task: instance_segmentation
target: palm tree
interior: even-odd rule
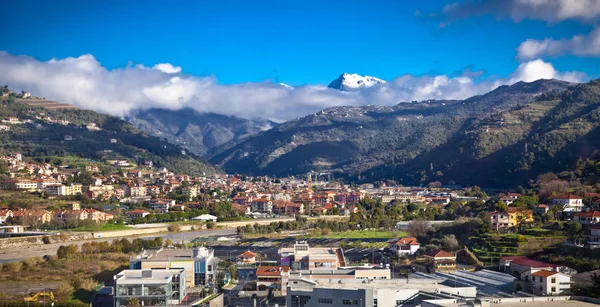
[[[127,306],[132,306],[130,307],[137,306],[141,306],[141,301],[137,298],[129,298],[127,301]]]
[[[552,211],[556,220],[558,221],[559,219],[559,213],[562,213],[566,207],[566,205],[562,204],[556,204],[552,206]]]

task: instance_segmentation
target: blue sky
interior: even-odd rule
[[[178,109],[187,108],[243,117],[285,120],[305,115],[331,106],[372,104],[387,105],[430,99],[461,99],[487,92],[501,85],[553,78],[574,82],[584,82],[600,76],[600,0],[435,0],[431,1],[383,0],[368,1],[342,0],[213,1],[19,0],[2,3],[0,51],[0,84],[7,84],[13,89],[30,91],[36,95],[123,117],[139,109],[158,108]],[[389,82],[351,92],[342,92],[324,87],[343,72],[379,77]],[[295,88],[280,87],[279,82],[289,84]]]
[[[126,66],[128,61],[148,66],[166,62],[182,67],[184,73],[195,75],[214,75],[222,83],[254,82],[268,79],[293,85],[327,83],[343,72],[352,72],[380,77],[388,80],[403,74],[423,75],[440,74],[451,75],[466,67],[485,71],[490,76],[507,76],[519,65],[515,50],[525,39],[564,38],[591,31],[595,26],[568,20],[554,25],[542,20],[526,20],[516,23],[509,19],[499,20],[491,15],[461,20],[440,29],[436,20],[415,16],[417,10],[424,15],[438,10],[452,1],[312,1],[95,1],[39,1],[21,0],[5,2],[0,25],[3,31],[0,49],[16,55],[29,55],[41,60],[91,54],[108,69]],[[556,70],[577,70],[598,78],[598,58],[567,56],[550,59]]]

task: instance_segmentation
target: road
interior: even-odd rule
[[[59,247],[66,244],[76,244],[80,247],[83,243],[91,241],[89,240],[81,240],[62,243],[54,243],[42,245],[25,246],[13,249],[0,250],[0,263],[19,261],[29,257],[42,257],[46,255],[55,255]],[[148,238],[161,237],[165,239],[169,239],[175,242],[179,242],[183,241],[188,242],[195,238],[201,237],[226,236],[234,235],[237,231],[234,229],[224,228],[226,229],[205,230],[174,233],[152,234],[128,237],[126,238]],[[117,238],[99,239],[95,239],[95,241],[104,241],[111,242],[116,239],[120,239],[122,237],[115,237]]]

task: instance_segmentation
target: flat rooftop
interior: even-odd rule
[[[151,250],[147,250],[131,258],[133,259],[146,260],[158,261],[177,260],[194,260],[194,249],[153,249]],[[204,258],[208,256],[213,254],[212,249],[202,248],[199,254],[199,258]]]
[[[170,282],[173,275],[184,274],[185,270],[183,269],[162,269],[160,270],[124,270],[119,273],[115,276],[115,280],[119,285],[128,284],[165,284]],[[143,272],[151,272],[151,277],[142,277]]]
[[[575,307],[576,306],[591,307],[593,306],[598,307],[599,305],[583,301],[573,300],[557,300],[551,301],[552,297],[540,297],[540,299],[544,299],[543,301],[527,302],[503,302],[495,304],[491,304],[491,306],[498,307],[560,307],[565,306],[569,307],[571,306]],[[445,303],[439,305],[449,307],[464,307],[464,303]],[[548,301],[544,300],[547,298],[551,299]]]
[[[391,289],[398,290],[411,289],[428,291],[426,290],[447,289],[453,289],[453,287],[443,285],[435,281],[423,280],[411,280],[408,282],[404,279],[380,279],[373,282],[363,282],[366,280],[360,279],[318,278],[310,278],[311,281],[317,282],[319,288],[344,289],[350,290],[365,289]],[[288,284],[293,289],[295,285]],[[462,287],[465,288],[474,288],[472,287]],[[290,282],[293,281],[290,277]]]

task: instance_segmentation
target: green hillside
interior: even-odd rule
[[[151,136],[139,131],[131,124],[118,118],[88,110],[76,109],[48,109],[15,101],[13,97],[0,97],[0,120],[15,116],[21,123],[16,124],[0,123],[11,128],[10,130],[0,132],[0,155],[16,152],[20,152],[29,157],[72,156],[96,160],[103,158],[126,159],[135,163],[141,163],[145,160],[150,160],[159,166],[163,166],[177,173],[186,173],[192,175],[198,175],[215,172],[215,168],[205,163],[196,155],[184,152],[178,147],[158,138]],[[55,122],[58,120],[68,121],[68,124]],[[96,128],[89,124],[94,123]]]

